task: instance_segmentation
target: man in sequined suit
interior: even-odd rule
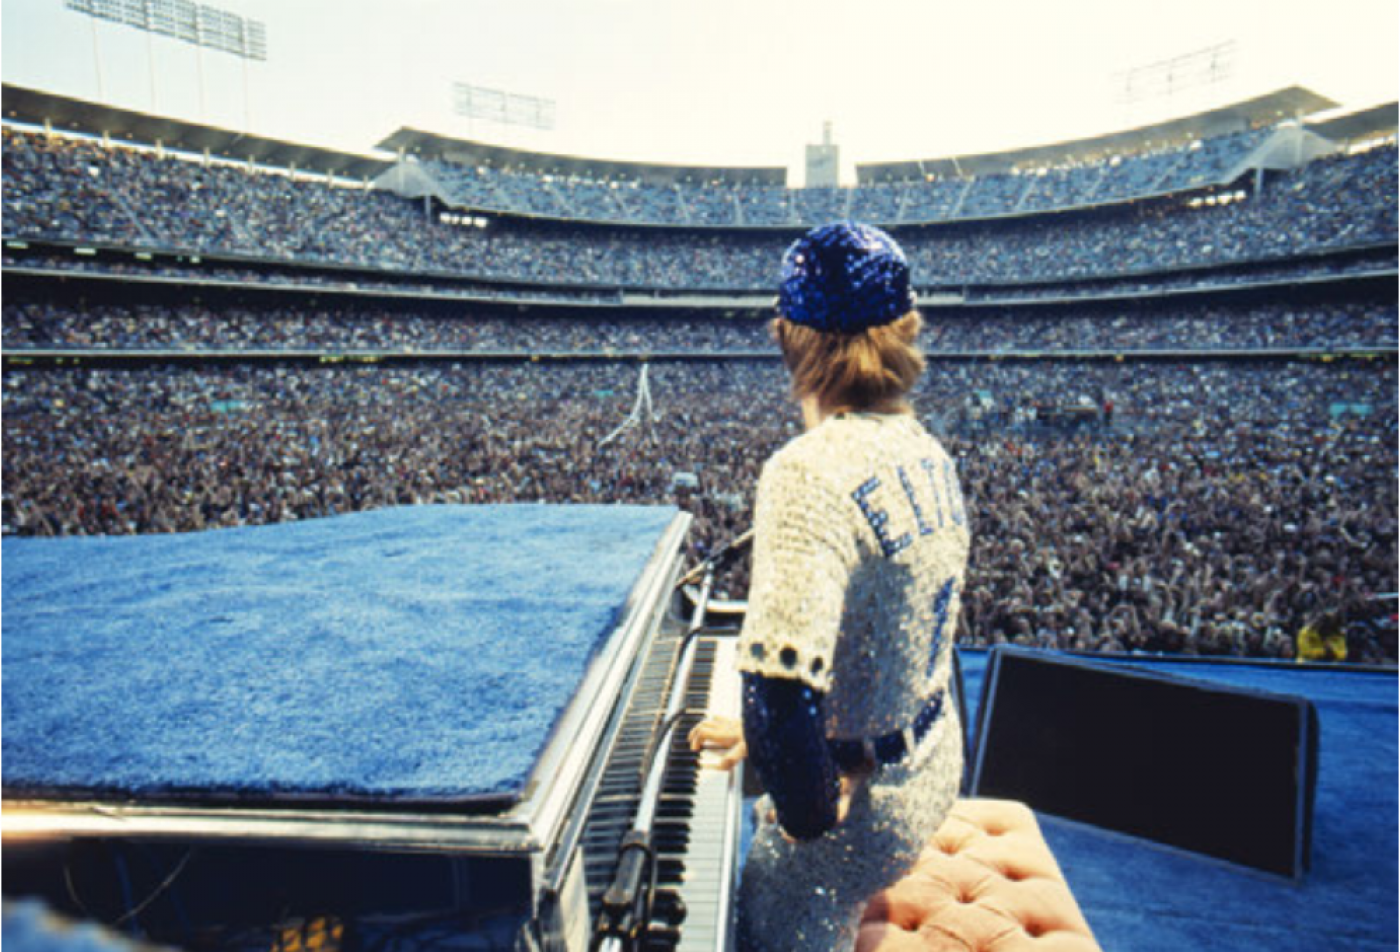
[[[969,544],[966,516],[954,465],[944,449],[917,421],[906,398],[924,366],[914,342],[920,327],[903,252],[887,234],[868,226],[845,222],[814,229],[786,251],[774,328],[807,429],[773,456],[761,471],[756,498],[753,580],[739,648],[743,695],[743,725],[711,719],[694,729],[691,744],[725,749],[723,767],[747,756],[767,793],[758,803],[756,833],[742,872],[738,930],[741,949],[792,952],[852,949],[864,901],[907,872],[954,802],[962,769],[961,732],[954,703],[947,696],[952,647]]]

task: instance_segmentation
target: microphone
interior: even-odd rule
[[[677,587],[692,583],[703,576],[714,572],[733,558],[746,546],[752,541],[755,531],[751,528],[730,541],[706,559],[694,567],[679,579]]]

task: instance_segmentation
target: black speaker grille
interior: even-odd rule
[[[1309,702],[1304,699],[1041,654],[1000,650],[990,660],[973,784],[976,795],[1018,799],[1041,811],[1288,876],[1302,875],[1310,806]]]

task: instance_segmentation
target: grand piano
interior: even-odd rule
[[[33,897],[60,915],[97,923],[140,940],[186,949],[462,948],[578,952],[591,948],[721,950],[729,946],[741,826],[742,775],[702,769],[685,742],[689,728],[706,714],[739,714],[732,629],[707,624],[708,575],[681,573],[689,515],[667,507],[399,507],[306,523],[165,537],[5,541],[3,881],[6,899]],[[521,660],[503,662],[493,654],[503,642],[514,642]],[[537,673],[522,689],[510,665]]]

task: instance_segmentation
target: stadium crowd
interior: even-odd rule
[[[6,348],[227,349],[319,350],[327,348],[414,351],[650,353],[660,351],[751,351],[769,346],[766,325],[754,320],[673,316],[601,317],[584,320],[556,317],[472,315],[453,310],[430,313],[420,305],[391,308],[369,306],[349,307],[173,305],[152,304],[80,306],[33,302],[18,304],[5,303],[2,341]]]
[[[385,192],[227,165],[207,164],[141,150],[23,132],[4,129],[5,227],[7,236],[94,241],[425,273],[434,272],[547,284],[586,284],[645,289],[768,289],[774,264],[790,236],[774,232],[628,228],[492,219],[486,228],[444,223],[420,204]],[[1395,243],[1396,148],[1390,145],[1359,154],[1318,159],[1295,171],[1270,174],[1261,191],[1233,204],[1195,207],[1173,199],[1100,210],[899,230],[915,274],[928,285],[1062,280],[1285,257],[1323,249]]]
[[[1078,308],[1047,310],[1007,307],[983,307],[929,320],[926,346],[936,352],[1074,351],[1127,352],[1139,350],[1250,350],[1397,346],[1396,308],[1393,303],[1265,304],[1222,305],[1219,301],[1179,301],[1168,304],[1142,301],[1100,305],[1092,309]]]
[[[1391,362],[1108,364],[1048,361],[1022,364],[934,362],[916,396],[917,411],[946,441],[959,463],[976,539],[964,599],[962,638],[973,644],[1011,642],[1098,651],[1138,650],[1287,657],[1297,631],[1327,609],[1352,614],[1367,596],[1393,590],[1396,559],[1396,372]],[[633,405],[638,370],[630,361],[582,365],[441,363],[408,367],[237,365],[222,369],[9,369],[4,378],[3,531],[27,535],[168,532],[309,518],[386,505],[437,502],[676,502],[697,514],[696,557],[747,528],[760,461],[798,431],[798,415],[785,398],[776,361],[710,361],[650,366],[657,416],[607,441]],[[1067,401],[1109,409],[1078,426],[1046,425],[1018,409]],[[1357,628],[1351,660],[1395,660],[1394,642]],[[743,596],[743,570],[724,582],[727,595]]]
[[[653,183],[625,173],[609,178],[588,178],[584,166],[572,173],[535,171],[435,160],[422,161],[418,166],[450,204],[486,211],[598,222],[732,226],[810,225],[848,217],[886,225],[1009,215],[1022,210],[1059,210],[1110,200],[1122,200],[1215,184],[1230,173],[1272,131],[1266,128],[1190,141],[1173,143],[1145,152],[1038,174],[1024,174],[1019,170],[963,178],[892,183],[847,189],[818,188],[792,189],[779,185],[704,183]]]
[[[456,351],[665,353],[742,352],[771,349],[765,320],[603,312],[588,319],[462,313],[459,308],[431,310],[422,304],[290,305],[113,303],[12,300],[4,303],[3,340],[4,348],[145,349],[268,349],[279,350],[362,349],[398,352]],[[1394,301],[1226,305],[1216,301],[1179,300],[1171,303],[1123,302],[1092,308],[991,308],[925,309],[926,344],[932,352],[1095,351],[1396,347],[1398,338]]]
[[[1288,259],[1277,263],[1257,266],[1217,268],[1205,271],[1157,272],[1121,278],[1097,279],[1051,283],[1007,283],[967,288],[969,300],[999,302],[1073,298],[1101,298],[1107,296],[1131,296],[1183,290],[1197,291],[1238,287],[1242,285],[1270,285],[1305,283],[1323,279],[1365,275],[1374,276],[1393,276],[1397,269],[1396,249],[1375,248],[1364,254],[1314,259]]]
[[[215,258],[194,262],[133,259],[129,253],[112,252],[99,258],[32,248],[21,255],[8,250],[0,258],[0,268],[54,276],[73,272],[110,279],[162,279],[244,286],[251,284],[300,289],[363,292],[386,291],[396,295],[457,300],[502,300],[541,303],[622,304],[624,295],[619,288],[529,284],[507,285],[496,281],[446,276],[438,277],[380,270],[327,269],[293,263],[275,264],[236,263]],[[1248,285],[1277,286],[1356,276],[1393,277],[1398,265],[1394,247],[1347,255],[1289,259],[1270,265],[1251,265],[1182,272],[1158,272],[1136,277],[1041,283],[1011,283],[960,286],[956,291],[969,301],[984,303],[1139,296],[1167,291],[1204,291]],[[924,294],[932,300],[944,293],[935,287],[925,287]],[[681,289],[668,292],[668,296],[686,293]]]
[[[22,257],[7,253],[0,257],[0,267],[50,275],[76,273],[115,280],[137,279],[157,283],[170,279],[187,282],[245,286],[249,284],[312,291],[326,290],[359,292],[382,291],[397,295],[455,300],[497,300],[545,303],[620,304],[623,296],[617,288],[532,285],[505,285],[498,282],[410,275],[389,271],[329,271],[294,264],[272,265],[240,265],[203,259],[195,263],[170,263],[117,259],[112,256],[98,259],[67,254],[27,254]]]

